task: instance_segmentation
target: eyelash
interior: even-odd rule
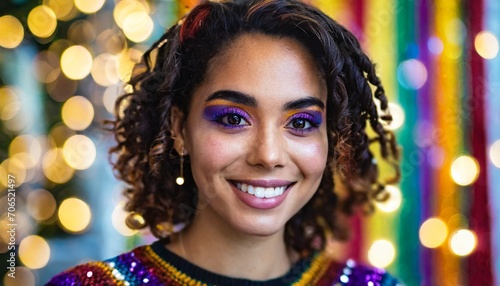
[[[292,117],[288,122],[285,127],[290,130],[294,133],[298,135],[304,135],[311,132],[315,130],[320,126],[321,122],[321,120],[319,120],[313,116],[307,113],[297,113],[292,116]],[[306,120],[305,121],[305,126],[310,125],[309,127],[305,128],[296,128],[291,125],[298,119]]]
[[[218,115],[215,117],[213,121],[223,126],[223,127],[232,129],[243,128],[244,126],[248,126],[250,125],[248,116],[245,112],[238,108],[231,107],[227,107],[220,111]],[[244,121],[244,124],[231,124],[227,122],[229,116],[231,116],[234,115],[238,117],[239,119]]]

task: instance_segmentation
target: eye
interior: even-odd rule
[[[227,114],[219,119],[218,121],[223,124],[226,125],[238,126],[239,125],[247,125],[249,124],[247,120],[246,120],[241,116],[237,114]]]
[[[293,127],[295,129],[307,129],[312,127],[312,125],[307,119],[301,118],[295,118],[297,119],[293,119],[290,123],[292,128]]]

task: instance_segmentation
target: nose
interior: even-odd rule
[[[282,167],[286,164],[287,152],[287,143],[281,131],[274,128],[265,128],[256,133],[255,138],[249,144],[249,152],[247,158],[248,163],[253,166],[259,166],[268,169],[272,169]]]

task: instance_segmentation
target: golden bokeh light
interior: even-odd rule
[[[22,161],[15,157],[11,157],[3,161],[0,165],[0,181],[3,187],[8,187],[8,176],[9,174],[15,177],[15,188],[19,187],[24,181],[26,177],[26,168]]]
[[[73,96],[77,89],[77,81],[73,80],[67,78],[64,74],[60,73],[56,80],[52,82],[46,84],[46,89],[51,98],[59,102],[63,102]]]
[[[74,0],[74,3],[77,8],[82,12],[86,14],[91,14],[96,12],[100,10],[104,4],[106,2],[103,0]]]
[[[19,112],[21,105],[18,94],[18,92],[15,88],[8,86],[0,87],[0,120],[6,121],[11,119]]]
[[[53,148],[46,152],[42,160],[42,167],[44,174],[46,178],[55,183],[61,184],[65,183],[70,180],[73,176],[75,170],[69,166],[64,159],[63,153],[62,149],[58,148]]]
[[[67,35],[68,33],[68,39],[74,44],[79,45],[83,45],[89,43],[95,40],[96,36],[96,32],[95,28],[92,23],[86,20],[79,20],[72,23],[68,30]]]
[[[117,33],[112,29],[106,29],[97,36],[96,43],[98,47],[107,53],[114,55],[117,55],[127,49],[127,40],[123,33]]]
[[[477,162],[472,156],[461,156],[454,160],[451,167],[451,176],[454,182],[459,185],[464,186],[470,185],[470,184],[474,183],[479,175],[479,166]]]
[[[42,189],[38,189],[29,193],[27,197],[26,202],[28,212],[35,220],[40,221],[48,220],[55,213],[56,207],[56,201],[53,195],[49,191]]]
[[[496,140],[490,147],[489,152],[489,156],[492,163],[495,167],[500,168],[500,139],[498,140]]]
[[[439,218],[433,217],[425,221],[421,226],[419,232],[419,237],[421,242],[423,246],[430,248],[436,248],[440,246],[445,242],[448,235],[448,228],[445,222]]]
[[[143,53],[137,49],[131,48],[126,51],[125,51],[118,55],[118,72],[120,79],[124,82],[128,82],[130,78],[132,70],[135,64],[140,62],[140,59]]]
[[[24,238],[21,242],[19,246],[19,257],[23,264],[27,267],[31,269],[37,269],[41,268],[45,266],[49,260],[50,256],[50,248],[48,244],[45,239],[39,236],[35,235],[31,235]]]
[[[131,41],[139,43],[144,41],[150,37],[154,27],[154,23],[148,13],[141,11],[137,11],[139,12],[134,12],[129,14],[124,20],[123,25],[123,30],[126,37]]]
[[[119,203],[114,209],[112,213],[112,223],[114,227],[121,235],[126,236],[131,236],[137,233],[137,230],[133,230],[128,227],[125,222],[126,218],[128,214],[124,209],[124,205],[123,203]]]
[[[60,206],[58,211],[58,215],[59,221],[62,227],[67,231],[71,233],[80,233],[84,231],[89,227],[92,217],[90,207],[83,201],[77,198],[68,198],[63,201]]]
[[[390,265],[394,261],[396,253],[394,245],[390,241],[386,240],[378,240],[373,242],[368,251],[368,260],[374,267],[384,268]]]
[[[16,17],[9,15],[5,15],[0,18],[0,47],[11,49],[16,48],[22,41],[24,37],[24,29],[20,21]]]
[[[71,79],[78,80],[85,78],[90,72],[92,67],[92,56],[88,50],[84,47],[80,45],[75,45],[66,49],[63,53],[61,57],[61,67],[63,72],[67,77]]]
[[[103,104],[106,109],[109,113],[114,114],[115,103],[118,96],[124,93],[123,87],[122,89],[121,86],[114,85],[116,86],[111,86],[107,88],[106,89],[103,96]]]
[[[48,83],[52,82],[56,80],[60,73],[59,59],[57,55],[50,51],[42,51],[37,54],[33,61],[33,74],[37,80],[43,83]]]
[[[88,168],[94,163],[96,156],[96,148],[94,144],[91,139],[83,135],[74,135],[68,139],[65,143],[63,147],[63,154],[67,164],[73,168],[79,170],[83,170]]]
[[[476,247],[477,243],[477,239],[475,234],[471,231],[467,229],[460,229],[454,233],[451,237],[449,244],[451,251],[455,254],[459,256],[466,256],[472,253]]]
[[[402,196],[401,191],[398,187],[390,185],[387,185],[385,188],[386,193],[390,196],[387,200],[379,202],[376,202],[376,206],[381,210],[385,212],[393,212],[397,210],[401,206],[402,200]]]
[[[14,279],[11,278],[7,276],[7,272],[4,278],[4,285],[7,286],[20,286],[18,285],[27,286],[36,286],[35,277],[32,271],[26,267],[21,266],[17,266],[16,269],[16,275]]]
[[[87,128],[91,123],[94,117],[94,109],[91,102],[86,98],[82,96],[73,96],[66,101],[63,106],[61,113],[63,122],[70,128],[74,130],[83,130]]]
[[[74,135],[76,135],[76,132],[65,125],[61,123],[59,123],[54,126],[50,131],[48,137],[51,143],[52,143],[52,147],[58,147],[62,148],[67,139]]]
[[[118,74],[118,61],[116,56],[106,53],[105,53],[96,57],[94,60],[91,72],[91,74],[95,82],[102,86],[110,86],[115,84],[119,82],[120,78]]]
[[[36,36],[40,38],[47,38],[51,36],[55,32],[57,25],[57,19],[56,15],[52,9],[48,6],[44,5],[41,5],[36,7],[31,10],[28,16],[28,26],[31,32]]]
[[[117,25],[122,29],[126,18],[131,14],[135,12],[143,12],[149,14],[149,6],[146,1],[140,0],[122,0],[115,5],[113,12],[113,16]]]
[[[19,159],[27,169],[32,168],[39,162],[41,155],[42,151],[41,146],[37,138],[27,134],[16,136],[12,141],[9,146],[9,155],[10,157]]]
[[[488,31],[482,31],[476,35],[474,43],[475,48],[478,54],[485,59],[494,59],[498,55],[499,51],[499,43],[497,37],[492,33]]]
[[[43,0],[43,4],[51,8],[54,12],[57,18],[58,19],[64,21],[68,21],[74,18],[79,13],[75,6],[74,5],[74,1],[62,0]]]

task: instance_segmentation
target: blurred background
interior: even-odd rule
[[[500,64],[499,47],[500,27],[500,0],[350,0],[308,0],[354,32],[375,63],[389,98],[394,121],[389,127],[397,134],[402,150],[402,183],[386,188],[392,195],[388,201],[376,205],[376,214],[370,217],[355,217],[352,221],[354,235],[348,251],[339,252],[339,256],[386,268],[408,285],[500,285]],[[133,65],[152,42],[196,4],[197,0],[1,0],[0,8],[0,285],[41,285],[63,270],[83,262],[108,258],[155,239],[148,232],[138,233],[127,228],[124,223],[122,184],[114,179],[107,157],[107,149],[114,144],[112,136],[104,130],[103,120],[112,118],[114,99],[130,87],[125,85]],[[15,278],[8,276],[15,270]]]

